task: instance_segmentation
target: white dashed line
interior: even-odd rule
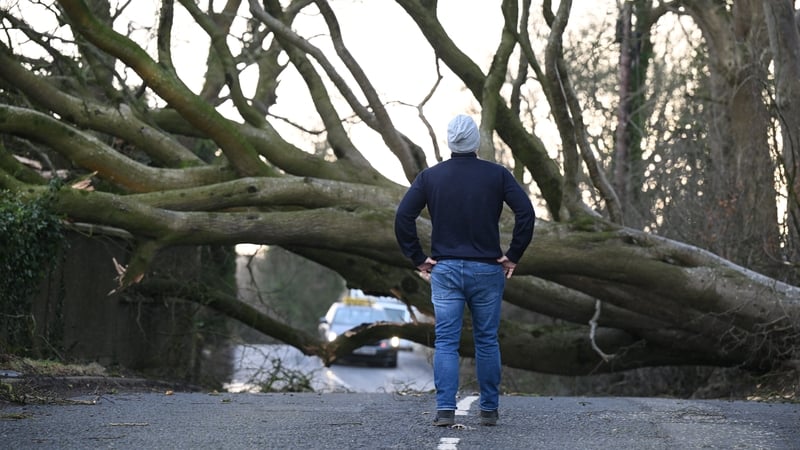
[[[462,416],[468,415],[468,412],[472,403],[480,397],[477,396],[467,396],[457,403],[457,408],[454,414]]]
[[[446,437],[442,437],[439,441],[437,448],[437,450],[457,450],[457,445],[460,440],[459,438]]]
[[[455,414],[457,416],[467,416],[472,403],[480,397],[477,396],[467,396],[457,403]],[[451,437],[441,437],[437,446],[437,450],[457,450],[461,438]]]

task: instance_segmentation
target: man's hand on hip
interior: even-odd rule
[[[416,268],[420,271],[420,276],[427,281],[430,281],[430,273],[433,267],[437,262],[428,256],[425,261]]]
[[[503,266],[506,279],[510,279],[516,266],[516,264],[508,259],[506,255],[496,260]]]

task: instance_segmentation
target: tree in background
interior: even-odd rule
[[[372,293],[390,294],[429,312],[429,288],[397,250],[391,226],[395,205],[406,188],[376,169],[348,124],[378,139],[408,182],[427,166],[426,146],[440,159],[437,134],[424,112],[442,80],[456,78],[480,113],[481,156],[493,160],[502,153],[544,208],[532,247],[507,285],[506,302],[558,319],[556,327],[520,321],[505,321],[501,338],[506,365],[548,373],[581,374],[653,366],[697,364],[769,369],[796,357],[800,295],[790,257],[795,234],[782,233],[777,215],[779,185],[793,201],[795,184],[774,183],[779,165],[790,180],[793,153],[777,146],[777,132],[797,119],[783,98],[792,92],[793,58],[783,58],[777,79],[767,70],[773,58],[798,50],[796,42],[777,35],[789,0],[767,7],[753,0],[719,1],[623,2],[612,30],[588,30],[605,41],[606,60],[620,61],[619,79],[581,84],[569,52],[572,2],[497,1],[500,30],[491,30],[484,19],[462,9],[459,21],[498,44],[488,65],[472,59],[450,34],[436,0],[398,0],[372,21],[409,20],[419,31],[406,38],[422,45],[413,67],[394,67],[399,75],[430,73],[430,90],[415,99],[387,99],[347,46],[337,9],[348,3],[317,0],[209,3],[207,10],[190,0],[162,1],[156,26],[148,29],[122,24],[123,7],[103,1],[62,0],[46,9],[58,22],[31,21],[19,6],[0,10],[5,33],[0,51],[0,130],[5,145],[0,150],[0,187],[24,197],[46,192],[46,175],[64,177],[65,187],[55,192],[53,208],[75,228],[129,235],[134,249],[122,266],[116,295],[134,292],[182,298],[207,305],[266,334],[329,361],[371,338],[395,334],[427,344],[432,330],[428,324],[376,325],[329,343],[203,285],[159,278],[148,270],[162,249],[180,245],[256,243],[278,246],[337,271],[350,285]],[[667,68],[656,63],[651,44],[658,42],[659,23],[689,17],[703,38],[682,41],[695,64]],[[187,32],[176,24],[186,15],[209,47],[191,46],[199,59],[208,56],[202,86],[189,88],[188,73],[175,65],[174,43]],[[531,95],[547,100],[547,123],[558,132],[557,142],[548,145],[525,107]],[[419,142],[395,120],[406,112],[396,104],[413,105],[431,142]],[[277,114],[299,104],[314,106],[312,119]],[[392,59],[379,46],[399,36],[374,35],[375,52],[363,57]],[[680,242],[658,232],[688,228],[691,242]],[[302,85],[303,92],[281,90],[282,83]],[[673,211],[694,211],[677,225]],[[312,17],[314,26],[302,33],[298,24]],[[590,107],[603,102],[611,116]],[[418,224],[424,236],[430,224],[422,218]],[[685,67],[692,73],[667,73]]]
[[[320,318],[324,316],[331,304],[339,299],[346,291],[343,281],[336,273],[307,259],[298,257],[279,247],[261,247],[251,255],[239,255],[237,259],[237,285],[239,289],[239,299],[255,307],[260,311],[276,318],[295,328],[310,334],[316,334]],[[249,342],[259,342],[256,337]]]

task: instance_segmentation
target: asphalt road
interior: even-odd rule
[[[703,401],[648,398],[508,397],[501,398],[500,423],[495,428],[478,425],[477,403],[472,395],[460,400],[456,426],[447,429],[431,426],[434,399],[432,394],[400,395],[396,393],[257,394],[247,393],[210,394],[206,393],[148,393],[81,397],[85,400],[96,400],[95,404],[7,406],[0,408],[0,447],[11,449],[337,449],[745,449],[800,449],[800,405],[734,401]]]

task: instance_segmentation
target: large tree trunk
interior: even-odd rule
[[[763,100],[767,71],[762,59],[768,48],[767,29],[764,17],[764,9],[760,0],[736,0],[729,12],[723,3],[700,0],[686,3],[690,13],[699,25],[708,44],[710,80],[710,118],[708,142],[709,149],[706,182],[708,188],[704,190],[706,220],[704,246],[728,259],[766,273],[777,274],[775,257],[779,252],[774,168],[767,139],[769,135],[770,117]]]
[[[787,253],[786,261],[797,262],[800,255],[800,104],[796,101],[800,96],[800,35],[793,5],[790,0],[764,2],[765,16],[771,44],[770,46],[775,69],[775,105],[782,143],[782,168],[786,185],[786,216],[785,220],[787,237],[786,243]]]

